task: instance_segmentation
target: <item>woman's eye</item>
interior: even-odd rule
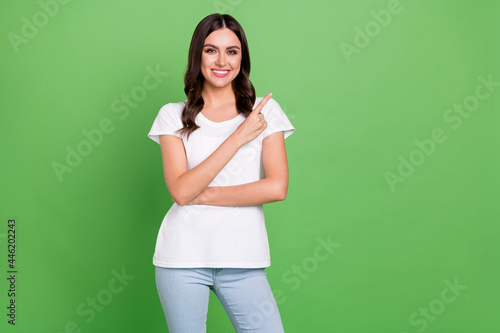
[[[230,50],[229,49],[228,54],[234,55],[236,55],[239,53],[235,50]],[[205,52],[208,53],[215,53],[218,52],[214,49],[206,49]]]

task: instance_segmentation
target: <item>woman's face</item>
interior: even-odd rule
[[[201,68],[201,72],[205,79],[204,84],[219,88],[223,88],[230,84],[239,74],[241,62],[241,44],[236,34],[227,28],[223,28],[212,32],[205,40],[202,53]]]

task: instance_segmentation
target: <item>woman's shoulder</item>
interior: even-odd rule
[[[181,115],[187,100],[183,100],[185,101],[177,102],[171,102],[166,104],[161,107],[159,112],[161,113],[165,113],[173,115],[178,114],[176,115]]]

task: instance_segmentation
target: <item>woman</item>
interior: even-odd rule
[[[191,42],[185,80],[186,101],[166,104],[160,110],[148,135],[152,139],[160,144],[166,185],[174,203],[166,215],[160,227],[153,259],[157,288],[170,332],[205,332],[210,289],[217,295],[237,332],[283,332],[280,315],[264,269],[270,266],[270,256],[262,204],[285,200],[288,184],[288,170],[284,139],[294,132],[294,128],[270,93],[263,98],[255,96],[255,90],[249,79],[250,61],[246,37],[239,23],[231,15],[212,14],[203,19],[195,29]]]

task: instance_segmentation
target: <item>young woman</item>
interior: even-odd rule
[[[278,308],[266,276],[265,268],[270,266],[270,254],[262,204],[285,200],[288,186],[288,168],[284,139],[295,130],[277,102],[269,94],[263,98],[255,96],[255,90],[249,79],[250,61],[246,37],[239,23],[229,15],[213,14],[204,18],[195,29],[191,42],[184,90],[188,99],[182,102],[165,104],[160,110],[148,135],[152,139],[160,144],[166,185],[174,203],[166,215],[160,227],[153,259],[157,288],[170,333],[183,332],[205,332],[210,289],[217,295],[237,332],[284,332]]]

